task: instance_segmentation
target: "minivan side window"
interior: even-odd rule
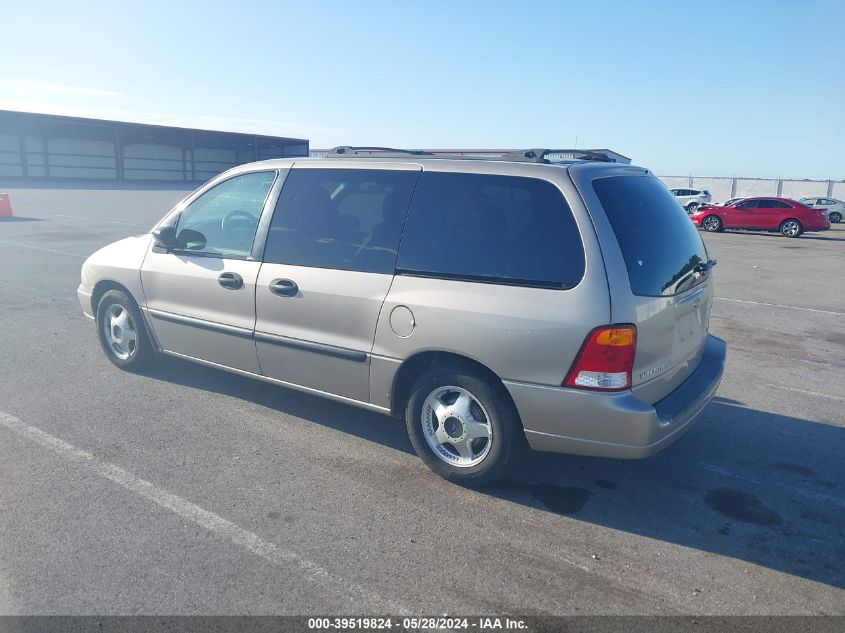
[[[267,238],[264,255],[264,262],[354,271],[394,274],[399,242],[409,203],[419,176],[419,171],[363,169],[294,169],[288,174],[277,202]]]
[[[201,254],[223,257],[244,258],[250,254],[259,219],[267,196],[276,176],[276,171],[262,171],[243,174],[224,180],[203,193],[186,207],[178,216],[176,228],[177,234],[188,235],[182,232],[187,229],[198,233],[186,242],[184,250]]]
[[[398,273],[475,281],[569,289],[578,284],[585,272],[585,254],[577,224],[560,190],[550,182],[533,178],[457,173],[423,172],[412,202],[401,243],[397,266]]]

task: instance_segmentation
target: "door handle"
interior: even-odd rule
[[[239,274],[230,272],[223,272],[218,278],[219,285],[228,289],[239,289],[243,287],[243,279]]]
[[[278,296],[283,296],[287,297],[294,296],[299,292],[298,285],[293,280],[287,279],[276,279],[271,281],[269,287],[272,293]]]

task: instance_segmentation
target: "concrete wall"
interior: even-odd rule
[[[659,178],[670,188],[683,188],[706,189],[710,191],[714,202],[722,202],[733,197],[778,196],[798,199],[803,197],[824,196],[845,199],[845,181],[788,180],[716,177],[698,177],[660,176]]]

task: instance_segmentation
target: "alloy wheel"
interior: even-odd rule
[[[103,316],[102,325],[104,336],[110,350],[118,359],[127,360],[132,356],[137,346],[137,330],[128,310],[118,303],[109,306]]]
[[[450,465],[466,468],[475,466],[483,461],[490,451],[493,434],[489,416],[480,401],[466,389],[455,386],[442,386],[431,392],[424,401],[421,414],[423,434],[429,446],[437,457]]]

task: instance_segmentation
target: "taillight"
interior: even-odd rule
[[[632,371],[636,349],[636,327],[632,325],[601,326],[589,334],[565,380],[563,386],[588,390],[617,391],[630,388],[632,383]]]

